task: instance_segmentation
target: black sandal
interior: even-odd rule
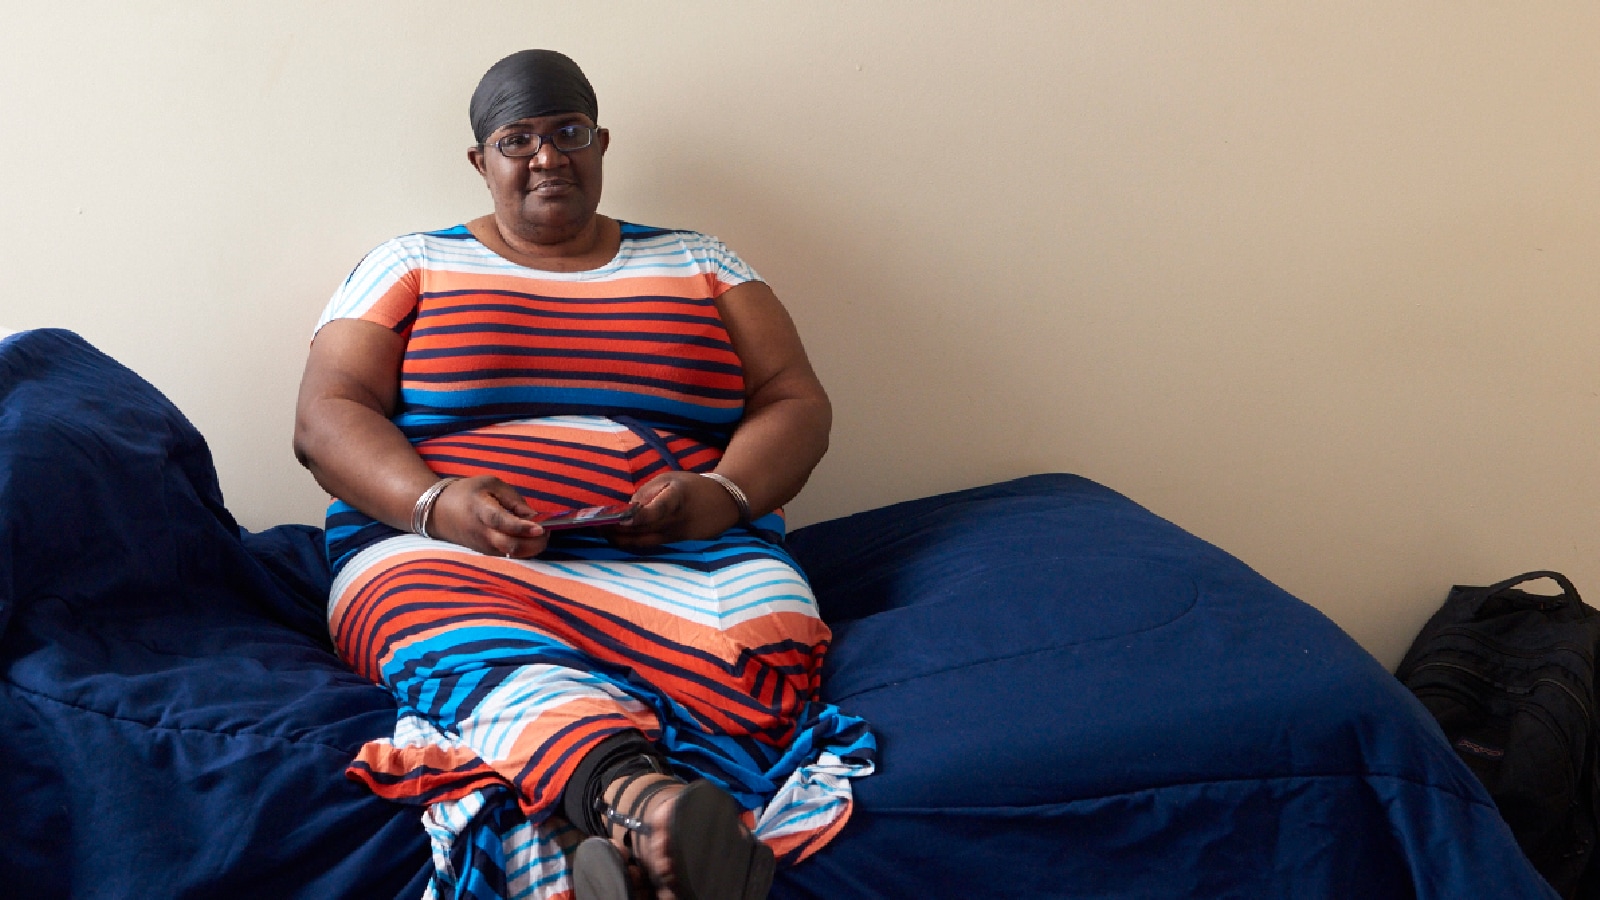
[[[676,798],[669,830],[673,891],[680,900],[766,900],[774,874],[775,862],[772,850],[754,837],[741,821],[741,810],[731,796],[711,782],[702,780],[688,785]],[[664,789],[684,782],[674,778],[664,779],[644,788],[631,804],[627,815],[597,800],[597,806],[606,820],[624,829],[623,842],[630,854],[639,859],[633,843],[634,835],[649,836],[654,830],[642,818],[648,802]],[[615,792],[619,799],[631,783],[646,773],[629,777]],[[610,900],[610,895],[596,894],[604,900]]]

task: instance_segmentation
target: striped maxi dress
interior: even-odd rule
[[[783,518],[776,512],[710,541],[678,542],[644,552],[622,551],[592,534],[559,531],[536,560],[503,559],[397,531],[334,499],[327,515],[327,544],[335,575],[328,620],[336,646],[352,669],[390,690],[400,706],[394,735],[365,745],[348,772],[382,797],[423,806],[436,870],[427,897],[569,897],[568,856],[582,835],[558,814],[563,787],[585,753],[618,731],[636,728],[661,747],[679,774],[720,783],[747,809],[747,821],[785,864],[797,863],[838,833],[852,808],[848,778],[871,774],[874,742],[864,723],[819,700],[820,672],[830,638],[804,577],[782,546]],[[517,488],[536,510],[626,502],[638,487],[668,467],[711,471],[743,411],[743,373],[715,306],[717,296],[757,275],[714,237],[623,223],[621,247],[611,263],[589,272],[551,273],[516,266],[479,243],[464,226],[395,238],[369,253],[336,292],[320,322],[360,317],[406,337],[396,424],[438,476],[496,475]]]

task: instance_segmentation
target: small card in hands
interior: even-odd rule
[[[591,527],[618,524],[626,524],[631,521],[638,508],[630,503],[563,510],[535,512],[534,521],[547,531]]]

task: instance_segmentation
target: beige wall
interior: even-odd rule
[[[1600,7],[1591,2],[1066,2],[878,3],[192,2],[7,3],[0,35],[0,327],[72,327],[164,389],[211,439],[231,506],[249,526],[320,520],[321,494],[288,452],[292,401],[309,332],[327,295],[367,248],[399,232],[451,225],[488,208],[465,158],[467,97],[481,70],[505,53],[533,45],[566,49],[588,69],[613,133],[605,210],[627,219],[713,231],[746,256],[789,302],[837,404],[834,448],[793,510],[799,522],[1038,471],[1075,471],[1110,485],[1234,553],[1331,616],[1391,666],[1448,586],[1545,566],[1566,570],[1600,602],[1600,363]]]

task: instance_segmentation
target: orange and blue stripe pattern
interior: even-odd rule
[[[583,532],[559,532],[536,560],[501,559],[390,529],[336,499],[328,511],[329,553],[337,568],[328,617],[336,645],[354,670],[393,691],[402,712],[394,736],[365,747],[349,771],[382,797],[424,805],[436,863],[432,896],[566,897],[566,857],[579,835],[555,813],[567,780],[587,751],[622,729],[637,729],[659,745],[683,776],[714,779],[745,805],[753,829],[788,863],[804,858],[834,835],[850,814],[849,778],[871,773],[874,745],[865,724],[819,701],[820,675],[830,636],[803,576],[782,548],[779,512],[711,541],[681,542],[641,553],[624,551]],[[709,472],[742,412],[742,371],[717,313],[716,297],[755,274],[712,238],[627,225],[617,260],[591,273],[538,273],[501,260],[461,228],[399,238],[370,253],[332,300],[323,321],[355,315],[407,336],[396,423],[439,475],[494,474],[516,487],[536,509],[618,503],[669,465]]]

